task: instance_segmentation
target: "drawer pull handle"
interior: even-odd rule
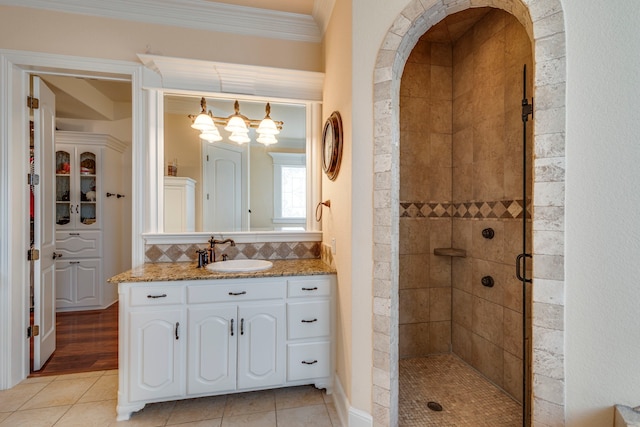
[[[315,319],[309,320],[302,319],[301,322],[304,323],[310,323],[317,322],[318,320],[317,318],[313,318]]]
[[[302,290],[305,291],[314,291],[319,289],[317,287],[309,288],[303,287]]]
[[[240,324],[240,334],[243,335],[244,335],[244,318],[242,318]]]
[[[78,236],[81,234],[79,233],[69,233],[69,236]]]
[[[175,339],[178,340],[179,338],[179,326],[180,326],[179,322],[176,322],[175,329]]]
[[[147,298],[151,299],[162,298],[167,297],[167,294],[162,294],[160,295],[147,295]]]
[[[308,365],[312,365],[318,363],[318,360],[314,360],[310,362],[304,360],[300,363]]]
[[[70,261],[69,264],[80,264],[80,261]]]
[[[245,291],[241,291],[243,292],[231,292],[227,293],[231,296],[235,296],[244,295],[248,292]]]
[[[230,321],[230,335],[233,336],[234,336],[234,321],[233,317]]]

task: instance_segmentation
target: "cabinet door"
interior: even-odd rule
[[[246,388],[281,385],[284,381],[285,359],[284,355],[285,343],[285,311],[283,302],[278,304],[252,305],[241,305],[238,310],[239,322],[238,353],[238,389]]]
[[[100,222],[98,204],[99,185],[101,184],[99,181],[100,166],[99,159],[99,149],[91,148],[77,147],[77,167],[78,175],[76,199],[78,204],[76,219],[76,227],[80,229],[100,228]]]
[[[70,261],[76,263],[75,288],[75,301],[78,306],[100,305],[101,288],[102,284],[101,279],[101,260],[82,260],[80,261]]]
[[[72,218],[73,210],[73,205],[71,200],[71,196],[73,192],[72,183],[72,168],[74,152],[74,147],[61,144],[56,144],[56,173],[55,177],[56,189],[56,226],[58,229],[73,228]]]
[[[237,310],[236,306],[210,306],[202,308],[188,308],[188,351],[187,394],[195,394],[236,390],[236,362],[238,327],[236,318]]]
[[[184,365],[183,350],[186,336],[183,329],[183,309],[165,307],[161,310],[148,310],[129,313],[130,318],[129,329],[130,351],[129,355],[130,373],[128,380],[131,401],[148,400],[181,396],[183,392],[182,366]]]
[[[56,301],[56,308],[61,308],[72,307],[75,302],[72,286],[75,281],[75,264],[72,264],[68,261],[56,261],[55,266]]]
[[[97,259],[81,260],[62,260],[56,261],[56,308],[61,309],[80,307],[98,306],[101,302],[101,288],[102,284],[101,280],[101,261]]]

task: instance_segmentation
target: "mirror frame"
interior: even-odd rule
[[[147,165],[150,174],[147,183],[145,202],[147,213],[143,236],[146,244],[178,244],[203,243],[213,234],[232,238],[239,243],[266,242],[322,241],[321,225],[313,218],[313,208],[321,198],[321,183],[322,175],[320,149],[322,124],[321,111],[322,89],[324,78],[323,73],[184,59],[140,54],[139,59],[156,74],[146,79],[145,86],[149,133]],[[220,232],[216,231],[185,233],[163,233],[164,215],[163,209],[164,203],[163,187],[164,177],[164,94],[241,99],[263,101],[306,104],[306,162],[308,174],[307,191],[307,210],[306,231]]]

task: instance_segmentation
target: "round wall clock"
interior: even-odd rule
[[[322,138],[322,155],[323,169],[325,173],[330,180],[335,180],[339,171],[342,154],[343,136],[341,116],[338,111],[334,111],[325,122]]]

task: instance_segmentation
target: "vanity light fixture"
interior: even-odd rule
[[[266,146],[277,143],[276,135],[279,133],[283,125],[283,121],[275,121],[270,118],[270,105],[268,102],[265,108],[266,114],[263,120],[251,119],[241,114],[240,111],[239,102],[236,100],[234,104],[234,114],[226,118],[213,116],[210,110],[207,112],[206,100],[203,96],[201,99],[201,112],[197,116],[193,115],[188,116],[192,121],[191,127],[201,132],[200,138],[209,142],[215,142],[223,139],[216,126],[223,126],[226,131],[231,132],[229,139],[239,144],[250,143],[249,132],[249,128],[255,128],[258,135],[256,141]]]

